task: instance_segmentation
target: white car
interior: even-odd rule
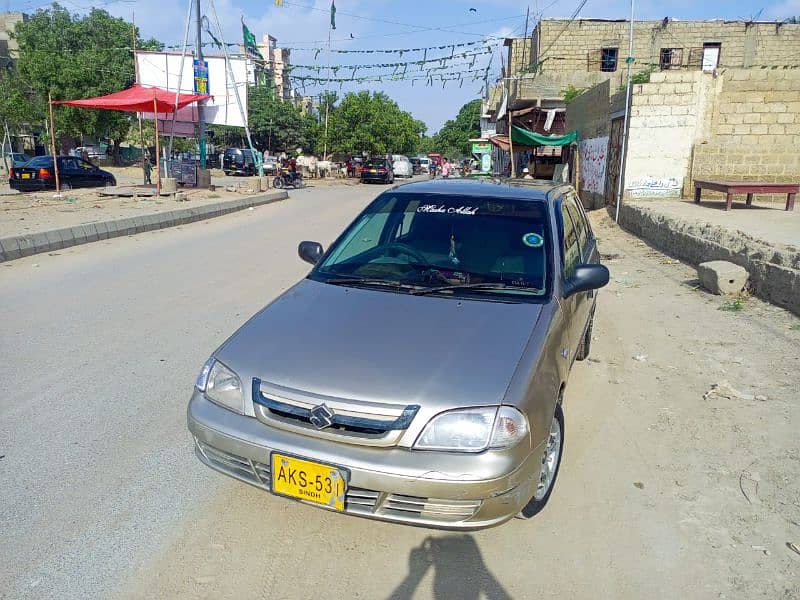
[[[413,168],[408,158],[403,155],[392,155],[393,165],[393,169],[395,177],[404,177],[411,178],[413,175]]]
[[[421,172],[426,174],[430,172],[430,159],[426,157],[421,157],[419,158],[420,162]]]

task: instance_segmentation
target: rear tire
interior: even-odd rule
[[[522,519],[528,519],[536,515],[545,507],[554,488],[563,454],[564,440],[564,419],[561,404],[557,403],[543,457],[539,481],[533,497],[517,516]]]
[[[59,185],[61,191],[68,191],[72,189],[72,185],[70,183],[66,182],[60,182]]]
[[[576,361],[582,361],[589,357],[590,350],[594,316],[593,313],[590,317],[584,336],[577,351],[576,356]]]

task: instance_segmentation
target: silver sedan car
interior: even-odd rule
[[[375,519],[443,529],[470,530],[496,526],[517,515],[530,518],[544,507],[554,487],[564,446],[563,394],[573,362],[588,356],[597,289],[608,283],[609,273],[599,262],[595,238],[577,195],[569,186],[522,182],[516,184],[466,180],[435,180],[396,186],[377,197],[325,252],[317,242],[301,242],[299,256],[314,265],[309,275],[255,315],[214,352],[200,372],[188,409],[188,424],[199,460],[212,468],[277,495],[333,511]]]

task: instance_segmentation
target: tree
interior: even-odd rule
[[[0,94],[6,100],[16,87],[17,99],[22,94],[28,101],[28,110],[15,110],[7,101],[0,104],[3,116],[16,125],[33,122],[44,122],[48,117],[48,92],[56,100],[82,98],[106,94],[128,88],[134,81],[133,51],[130,47],[132,25],[123,19],[113,17],[105,10],[93,9],[85,16],[73,15],[55,2],[50,8],[37,10],[29,20],[18,22],[13,33],[19,46],[16,73],[0,80]],[[75,107],[61,106],[55,110],[55,129],[60,147],[67,148],[81,135],[86,134],[98,138],[108,137],[113,140],[115,161],[119,156],[119,143],[124,140],[135,117],[131,114],[115,111],[89,110]],[[137,40],[137,46],[152,49],[161,49],[161,43],[151,40]]]
[[[317,124],[312,116],[305,114],[290,101],[279,99],[272,86],[259,86],[248,89],[248,118],[253,144],[260,149],[266,148],[270,151],[292,151],[298,148],[309,151],[314,150]]]
[[[434,145],[441,153],[451,156],[470,156],[470,138],[476,138],[480,136],[481,100],[477,99],[469,102],[462,107],[454,120],[448,120],[436,135]]]
[[[421,133],[424,133],[424,124],[414,119],[411,114],[400,109],[396,102],[382,92],[361,91],[348,93],[336,107],[330,112],[328,132],[330,143],[328,144],[329,152],[346,155],[360,154],[364,152],[372,154],[385,154],[390,153],[411,154],[417,147]]]

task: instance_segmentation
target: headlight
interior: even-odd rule
[[[528,426],[526,418],[515,408],[509,406],[489,407],[455,410],[439,414],[428,423],[415,444],[415,448],[429,450],[444,450],[468,452],[479,452],[488,448],[507,448],[516,444],[528,435]]]
[[[243,414],[244,397],[241,382],[236,374],[214,358],[210,358],[203,367],[197,379],[196,386],[199,391],[204,392],[208,399],[222,406],[238,413]]]

